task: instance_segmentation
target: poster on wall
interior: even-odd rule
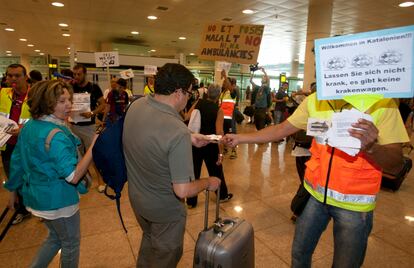
[[[407,26],[343,36],[334,37],[315,40],[315,54],[317,89],[318,100],[343,99],[344,97],[362,94],[367,95],[382,95],[386,98],[408,98],[413,96],[414,90],[413,78],[414,48],[414,26]]]
[[[118,52],[114,51],[115,52],[95,52],[95,59],[96,67],[108,67],[115,66],[113,67],[119,66],[119,57]]]
[[[264,29],[264,25],[232,24],[211,23],[206,25],[202,34],[200,47],[198,55],[200,59],[217,61],[224,61],[243,64],[256,64],[258,56],[263,33]]]

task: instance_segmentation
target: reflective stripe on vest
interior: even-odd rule
[[[328,204],[343,208],[348,209],[353,211],[366,212],[372,211],[375,207],[376,195],[367,195],[349,194],[345,194],[332,190],[328,188],[327,193],[327,202]],[[316,199],[322,203],[324,199],[325,189],[326,188],[319,185],[316,186],[315,190],[310,183],[304,179],[304,186],[311,195]]]
[[[370,211],[375,208],[376,194],[379,192],[382,173],[380,167],[367,160],[366,156],[362,151],[353,157],[339,150],[335,150],[333,155],[328,185],[326,187],[329,166],[332,150],[328,145],[321,145],[313,141],[312,146],[310,150],[312,154],[311,158],[306,164],[305,176],[307,183],[307,190],[320,202],[324,201],[325,190],[327,190],[326,201],[327,204],[355,211]],[[308,112],[310,118],[330,119],[334,112],[327,101],[318,101],[315,94],[308,96]],[[391,99],[382,99],[371,107],[369,112],[373,119],[374,124],[377,124],[384,110],[390,108],[397,108]],[[338,109],[346,102],[340,101],[330,101]]]

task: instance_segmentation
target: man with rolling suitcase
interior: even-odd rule
[[[191,89],[194,78],[190,71],[180,64],[169,64],[163,66],[156,75],[154,93],[136,101],[131,105],[125,118],[123,134],[123,146],[127,171],[129,198],[137,220],[143,232],[137,263],[137,267],[176,267],[183,253],[183,245],[186,217],[186,210],[183,199],[187,197],[191,197],[206,189],[214,191],[220,186],[220,180],[216,177],[210,177],[194,181],[192,150],[191,144],[199,147],[208,143],[203,140],[204,135],[192,136],[180,116],[179,111],[183,110],[191,94]]]

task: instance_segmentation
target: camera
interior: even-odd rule
[[[251,72],[255,72],[255,71],[259,70],[259,65],[258,67],[259,63],[255,63],[257,64],[253,64],[249,66]]]

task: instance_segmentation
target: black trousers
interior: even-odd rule
[[[8,178],[9,178],[10,168],[11,156],[13,151],[15,147],[15,145],[13,145],[7,144],[6,147],[5,151],[1,151],[1,155],[3,164],[4,171],[7,177]],[[26,209],[23,204],[23,197],[19,194],[18,190],[17,193],[19,201],[19,205],[17,208],[18,213],[21,214],[25,214],[29,213]]]
[[[208,172],[209,176],[214,176],[218,177],[221,181],[220,190],[220,198],[222,199],[228,196],[228,191],[224,176],[223,168],[222,165],[217,165],[216,163],[218,159],[219,151],[218,144],[211,143],[203,147],[199,148],[192,146],[193,156],[193,167],[196,180],[200,178],[202,165],[203,161],[205,162]],[[197,196],[193,197],[187,199],[187,204],[193,206],[197,205]]]

